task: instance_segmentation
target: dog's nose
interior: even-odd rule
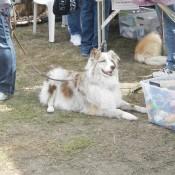
[[[114,70],[115,68],[115,66],[113,64],[111,67],[111,70]]]

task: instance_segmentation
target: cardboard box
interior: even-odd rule
[[[155,9],[149,8],[141,8],[138,10],[121,11],[119,15],[119,19],[120,35],[124,37],[129,38],[138,39],[138,40],[147,34],[153,31],[157,31],[160,32],[160,23],[156,12]]]

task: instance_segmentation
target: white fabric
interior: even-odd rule
[[[11,1],[9,0],[0,0],[0,6],[3,4],[11,4]]]
[[[3,101],[8,99],[8,95],[4,94],[5,93],[0,92],[0,101]]]

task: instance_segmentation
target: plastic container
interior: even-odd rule
[[[120,35],[124,37],[134,39],[138,39],[138,40],[142,38],[147,34],[153,31],[161,32],[160,31],[160,23],[156,13],[155,9],[149,8],[144,8],[142,7],[141,9],[135,10],[121,11],[119,14],[119,19]]]
[[[143,89],[146,106],[147,110],[148,116],[149,121],[153,123],[170,129],[175,130],[175,76],[163,76],[165,77],[158,78],[154,78],[142,81],[141,80],[141,85]]]

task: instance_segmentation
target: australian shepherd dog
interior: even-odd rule
[[[163,46],[161,37],[158,33],[154,32],[151,32],[140,40],[136,46],[135,51],[135,57],[134,55],[135,60],[141,63],[144,63],[150,65],[165,65],[167,58],[166,56],[162,56],[162,48]]]
[[[129,110],[137,111],[142,113],[146,112],[145,108],[128,103],[122,99],[119,80],[118,75],[118,65],[119,57],[112,50],[107,52],[102,52],[94,48],[91,52],[90,57],[85,67],[85,72],[78,72],[66,70],[62,68],[58,68],[51,70],[47,75],[52,78],[44,82],[39,96],[40,101],[43,105],[47,106],[47,112],[54,112],[55,108],[60,110],[64,110],[78,112],[96,116],[102,116],[110,118],[121,118],[131,120],[137,120],[136,116],[123,110]],[[64,81],[56,81],[52,79],[58,79]]]

